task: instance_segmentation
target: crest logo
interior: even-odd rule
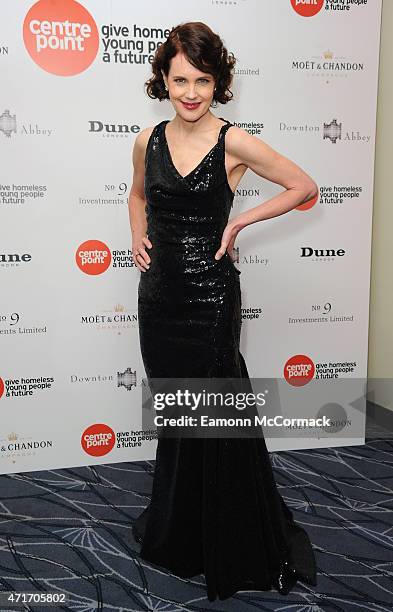
[[[9,110],[5,110],[0,117],[0,130],[4,133],[6,137],[10,138],[12,132],[16,133],[16,115],[11,115]]]

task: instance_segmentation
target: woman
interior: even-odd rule
[[[191,378],[232,377],[249,380],[245,361],[239,349],[241,321],[240,271],[234,265],[231,254],[238,233],[251,224],[286,213],[317,194],[317,185],[303,170],[259,139],[213,114],[210,109],[218,102],[225,104],[233,97],[230,89],[236,59],[225,48],[219,36],[202,22],[191,22],[174,27],[167,39],[157,50],[152,66],[153,75],[146,84],[148,95],[159,100],[170,99],[176,116],[141,132],[136,139],[133,152],[134,174],[129,203],[133,259],[141,273],[138,291],[139,328],[142,357],[148,378]],[[315,559],[307,533],[293,521],[292,514],[277,491],[269,456],[263,439],[159,438],[151,503],[133,523],[134,537],[142,544],[141,557],[182,577],[205,574],[208,600],[226,599],[239,590],[269,590],[274,586],[282,593],[288,593],[298,579],[316,585]],[[268,201],[228,220],[237,185],[247,169],[287,189]]]

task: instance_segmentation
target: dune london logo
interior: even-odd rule
[[[18,254],[20,253],[0,253],[0,267],[17,266],[24,262],[31,262],[32,256],[28,253]]]
[[[300,257],[303,258],[311,258],[312,261],[322,260],[323,261],[333,261],[337,257],[342,257],[346,255],[346,252],[344,248],[334,249],[329,248],[323,249],[319,249],[311,247],[304,247],[300,247],[301,252]]]
[[[90,13],[80,4],[74,0],[40,0],[30,8],[25,18],[23,26],[23,38],[26,49],[33,61],[41,68],[50,73],[61,76],[71,76],[81,73],[91,65],[97,55],[99,43],[99,38],[96,24]]]
[[[134,124],[112,124],[104,123],[98,120],[89,120],[89,132],[94,133],[100,133],[102,132],[112,134],[135,134],[140,132],[140,125]]]

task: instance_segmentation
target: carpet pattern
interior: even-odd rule
[[[257,610],[281,610],[286,612],[349,611],[366,611],[391,612],[393,608],[393,524],[392,520],[393,482],[392,437],[371,437],[364,446],[270,453],[278,488],[298,521],[308,531],[315,551],[318,570],[318,584],[315,588],[299,583],[287,597],[275,592],[242,592],[225,601],[209,602],[206,597],[203,575],[185,581],[141,560],[131,532],[132,519],[148,504],[155,462],[146,461],[13,474],[0,476],[0,591],[58,592],[67,594],[67,602],[55,608],[32,603],[21,608],[38,612],[52,610],[134,612],[146,611],[167,612],[202,611],[208,610],[246,612]],[[12,608],[2,605],[1,612]]]

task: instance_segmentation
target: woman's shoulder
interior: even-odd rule
[[[228,148],[232,148],[234,149],[247,147],[251,145],[256,141],[261,142],[262,140],[259,136],[257,137],[251,133],[246,129],[230,122],[230,129],[227,130],[227,135],[226,140]]]
[[[137,146],[146,147],[148,141],[153,132],[156,128],[158,126],[151,126],[143,129],[138,133],[135,139],[135,143]]]
[[[163,121],[155,125],[147,127],[141,130],[137,135],[134,142],[134,147],[144,153],[145,152],[149,142],[154,134],[161,126],[165,122]]]

